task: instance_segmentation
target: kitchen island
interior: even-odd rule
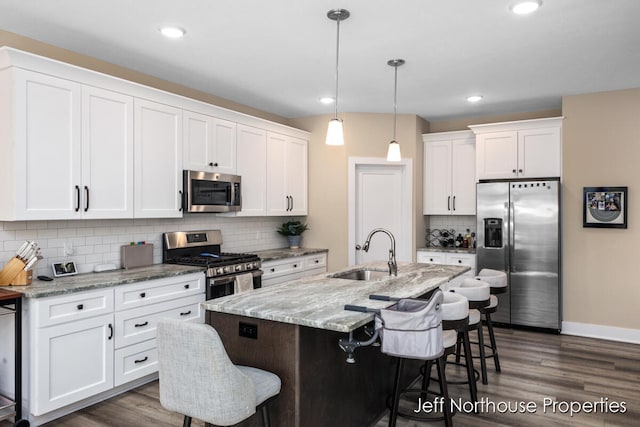
[[[274,372],[282,379],[281,394],[270,404],[272,425],[282,427],[306,427],[334,425],[344,427],[363,427],[373,424],[385,410],[385,398],[390,393],[396,360],[381,353],[379,347],[369,346],[355,349],[356,364],[346,363],[346,354],[338,346],[339,340],[353,334],[356,339],[366,340],[367,336],[360,330],[374,319],[374,314],[344,311],[344,304],[362,305],[372,308],[385,308],[393,303],[367,299],[372,293],[402,298],[413,298],[425,296],[435,289],[467,271],[469,267],[457,266],[399,263],[397,276],[365,281],[345,279],[333,277],[364,266],[350,267],[337,272],[313,276],[237,295],[228,296],[203,303],[203,307],[207,310],[206,321],[217,330],[232,361],[237,364],[252,366]],[[414,363],[405,369],[404,385],[417,376],[418,363]],[[382,270],[387,268],[386,262],[366,264],[367,268]],[[244,426],[261,426],[257,416],[239,425]]]

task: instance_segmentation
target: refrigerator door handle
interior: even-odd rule
[[[513,262],[514,258],[515,244],[515,203],[510,201],[509,206],[509,225],[510,229],[509,236],[509,268],[510,272],[515,272],[515,267]]]

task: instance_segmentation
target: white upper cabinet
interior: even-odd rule
[[[237,125],[237,174],[241,176],[242,207],[240,211],[235,214],[238,216],[266,216],[266,210],[267,154],[267,132],[261,129],[243,125]]]
[[[184,169],[191,170],[232,174],[236,174],[236,123],[202,114],[185,110],[183,114],[183,129],[184,133],[183,148],[183,158]]]
[[[81,209],[83,218],[133,218],[133,150],[134,146],[133,107],[133,97],[114,92],[87,86],[83,86],[82,104],[82,200]]]
[[[4,116],[14,118],[13,122],[7,121],[9,132],[2,135],[4,148],[13,147],[14,157],[10,163],[5,164],[6,184],[0,191],[4,193],[2,215],[4,220],[29,219],[127,218],[133,217],[133,98],[127,96],[39,73],[18,69],[3,71],[2,90],[11,95],[6,97],[4,107],[10,108],[16,113]]]
[[[307,141],[275,133],[268,132],[267,137],[267,215],[282,216],[290,216],[307,215]]]
[[[424,215],[475,215],[476,205],[475,190],[475,140],[471,131],[450,132],[427,134],[423,135],[424,146]]]
[[[134,216],[143,218],[182,217],[182,111],[174,107],[142,99],[135,99],[135,178],[134,194],[135,206]]]
[[[561,141],[562,119],[561,118],[540,119],[492,124],[469,126],[476,135],[476,163],[477,179],[543,178],[561,176]]]

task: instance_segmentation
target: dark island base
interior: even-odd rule
[[[251,366],[270,371],[278,375],[282,381],[281,393],[270,405],[271,425],[281,427],[325,427],[331,425],[346,427],[364,427],[374,424],[383,414],[386,409],[386,397],[391,394],[397,359],[382,354],[379,347],[368,346],[357,349],[355,353],[356,364],[346,364],[346,354],[338,346],[338,339],[347,338],[348,334],[302,326],[215,312],[207,312],[207,323],[212,325],[218,332],[232,361],[236,364]],[[416,361],[406,361],[402,383],[405,387],[417,377],[420,363]],[[240,322],[257,326],[257,339],[239,336]],[[243,427],[262,427],[261,419],[258,413],[250,419],[237,425]],[[367,339],[360,330],[355,339]]]

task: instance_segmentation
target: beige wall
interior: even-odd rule
[[[198,100],[225,108],[286,125],[290,125],[289,119],[283,117],[234,102],[217,96],[192,89],[182,85],[157,78],[153,76],[138,72],[71,51],[51,45],[10,32],[0,30],[0,46],[7,46],[64,62],[124,79]]]
[[[304,234],[304,246],[329,248],[328,270],[331,271],[348,266],[348,157],[386,157],[387,148],[392,136],[393,114],[344,113],[340,115],[344,122],[345,145],[340,147],[325,145],[326,128],[331,115],[292,119],[292,125],[310,131],[312,135],[309,144],[309,214],[307,218],[310,229]],[[413,158],[414,182],[414,215],[413,222],[416,235],[423,239],[424,229],[424,218],[422,214],[422,143],[421,134],[428,130],[428,123],[414,115],[398,115],[397,130],[397,139],[400,143],[403,158]],[[414,239],[411,247],[416,248]]]
[[[563,97],[563,114],[565,118],[563,126],[563,214],[564,320],[569,321],[635,329],[640,329],[640,317],[637,312],[640,299],[640,280],[636,271],[640,250],[640,195],[638,191],[640,180],[640,89]],[[582,189],[586,186],[628,186],[628,229],[595,229],[582,227]]]

